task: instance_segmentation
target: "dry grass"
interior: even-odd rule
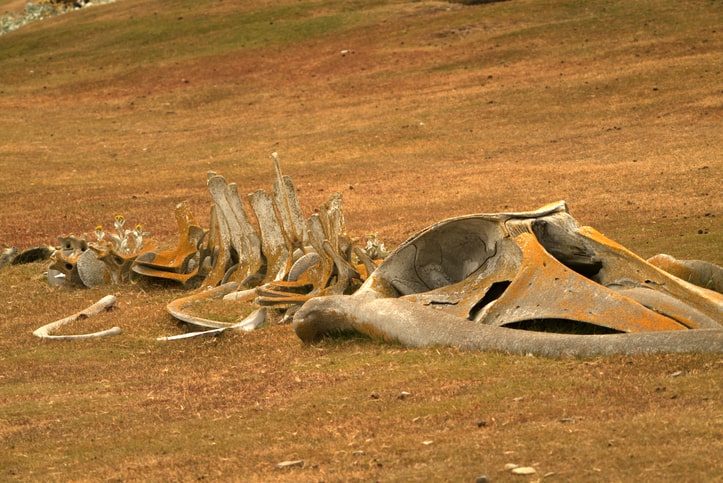
[[[188,198],[201,224],[209,225],[205,171],[215,170],[247,192],[270,186],[274,172],[268,154],[278,150],[285,172],[295,179],[306,214],[335,191],[343,192],[348,229],[355,237],[374,230],[391,247],[433,221],[460,214],[530,209],[557,199],[567,199],[576,217],[645,257],[661,252],[722,263],[721,187],[721,4],[703,0],[677,5],[662,1],[598,2],[516,0],[475,6],[433,1],[315,2],[195,2],[124,0],[30,25],[0,38],[0,247],[51,244],[59,234],[86,232],[122,213],[131,225],[140,222],[165,246],[175,243],[174,205]],[[182,332],[163,307],[184,292],[174,287],[145,283],[78,291],[51,289],[42,277],[43,264],[7,268],[0,272],[0,480],[303,480],[471,480],[484,473],[494,481],[512,479],[504,464],[533,465],[549,481],[720,481],[722,366],[718,357],[701,355],[559,360],[461,352],[451,349],[412,350],[353,338],[302,346],[289,326],[275,326],[251,333],[165,343],[155,337]],[[33,329],[83,308],[109,292],[118,295],[118,310],[65,328],[66,333],[122,326],[122,336],[95,341],[43,342],[30,336]],[[303,458],[305,467],[275,470],[276,462]]]

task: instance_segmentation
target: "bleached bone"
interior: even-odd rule
[[[648,259],[649,263],[688,282],[701,287],[723,293],[723,268],[709,262],[698,260],[679,260],[667,254],[659,254]]]
[[[303,217],[292,179],[282,174],[276,153],[273,157],[276,176],[271,197],[261,189],[248,197],[259,227],[258,232],[251,224],[238,195],[237,186],[213,172],[208,172],[208,186],[213,199],[216,216],[212,215],[212,227],[210,231],[215,247],[213,251],[215,263],[203,283],[204,289],[231,280],[246,288],[256,287],[256,304],[274,306],[283,310],[303,303],[311,297],[324,294],[348,293],[361,284],[362,274],[371,271],[364,267],[357,268],[352,263],[353,243],[346,237],[341,195],[335,194],[306,222]],[[183,311],[194,301],[206,298],[222,298],[229,300],[249,296],[243,291],[237,294],[236,289],[219,288],[220,292],[204,292],[177,300],[168,305],[169,312],[181,320],[213,328],[218,322],[193,317]],[[239,264],[233,265],[232,250],[237,253]],[[365,260],[366,267],[375,267],[373,260]]]
[[[104,297],[94,304],[83,310],[70,316],[45,325],[35,330],[32,334],[38,337],[46,339],[61,340],[85,339],[101,337],[111,335],[117,335],[121,333],[121,328],[115,327],[102,331],[87,334],[69,335],[52,335],[52,332],[63,326],[78,320],[81,320],[97,314],[111,309],[116,301],[116,296],[109,295]]]
[[[209,231],[209,245],[208,247],[211,267],[208,271],[207,275],[203,282],[203,288],[214,287],[222,283],[231,258],[229,237],[224,238],[224,233],[227,232],[227,227],[224,221],[219,218],[218,209],[215,204],[211,206],[211,225]]]
[[[491,328],[542,326],[546,329],[555,324],[593,327],[600,331],[634,332],[661,331],[685,334],[688,329],[711,329],[696,335],[681,335],[682,347],[706,351],[720,351],[721,328],[718,321],[723,320],[723,296],[687,283],[651,265],[589,227],[579,227],[562,201],[532,212],[474,215],[450,219],[433,225],[407,240],[382,263],[352,297],[312,298],[294,316],[294,326],[301,339],[312,340],[324,334],[342,330],[352,330],[413,345],[441,344],[462,345],[455,333],[457,323],[467,338],[474,331],[474,346],[507,350],[515,345],[515,337],[540,343],[547,338],[532,337],[521,331],[498,331]],[[664,351],[672,350],[665,337],[631,336],[604,338],[598,336],[552,337],[557,355],[568,352],[581,355],[611,351],[658,351],[651,344],[661,343]],[[550,349],[522,344],[525,352],[551,354]],[[395,308],[408,316],[393,316]]]
[[[315,295],[321,292],[328,284],[333,272],[334,265],[334,261],[328,254],[324,248],[324,240],[328,239],[324,231],[323,225],[319,214],[312,214],[307,221],[308,233],[308,241],[320,258],[319,263],[321,270],[320,276],[315,280],[314,289],[310,295]]]
[[[197,224],[187,201],[183,201],[176,206],[175,213],[179,234],[179,239],[175,248],[159,252],[155,251],[153,245],[148,246],[134,259],[127,257],[125,263],[132,261],[132,271],[137,274],[153,278],[158,278],[175,281],[187,286],[195,286],[199,279],[205,278],[208,268],[203,265],[203,259],[207,254],[203,247],[203,242],[209,234]],[[105,261],[112,273],[114,279],[127,279],[123,257],[112,250],[106,254],[100,253],[98,257]]]
[[[303,248],[305,244],[306,236],[306,225],[301,207],[297,197],[295,188],[291,178],[282,174],[279,159],[277,153],[272,153],[272,157],[276,173],[276,179],[274,183],[272,193],[276,207],[280,216],[281,225],[292,249]]]
[[[189,307],[198,301],[207,300],[221,299],[226,295],[236,291],[239,286],[238,282],[233,281],[207,290],[174,300],[167,305],[167,310],[171,315],[177,319],[190,324],[202,327],[211,328],[219,328],[226,327],[228,323],[211,320],[189,314],[185,312]]]
[[[236,183],[229,183],[224,194],[238,222],[245,245],[245,254],[248,259],[249,266],[247,270],[247,276],[255,274],[260,271],[264,262],[261,250],[260,236],[250,222],[247,214],[240,199]]]
[[[352,254],[359,254],[354,249],[352,241],[347,237],[344,220],[341,195],[335,192],[307,221],[306,237],[311,248],[304,247],[313,254],[313,260],[310,256],[307,263],[303,256],[304,264],[296,263],[292,268],[287,280],[275,280],[265,284],[257,289],[259,296],[256,302],[262,305],[283,306],[299,305],[316,296],[349,293],[353,292],[376,266],[369,258],[359,257],[363,264],[352,264]]]
[[[354,332],[362,333],[378,339],[396,342],[411,347],[454,346],[464,349],[490,351],[525,355],[530,354],[545,357],[582,357],[663,353],[685,353],[696,352],[723,353],[723,330],[713,329],[630,333],[597,335],[580,335],[538,332],[485,325],[439,311],[431,310],[421,305],[400,298],[388,298],[376,299],[368,297],[342,296],[312,298],[296,312],[293,322],[297,335],[306,342],[314,342],[325,336]]]
[[[76,258],[76,263],[79,276],[86,287],[93,287],[109,283],[111,279],[111,273],[107,268],[106,263],[99,258],[100,253],[90,245],[89,249]],[[130,263],[128,267],[130,270]]]
[[[248,260],[249,254],[247,248],[239,222],[230,206],[226,197],[227,184],[225,179],[221,175],[216,175],[209,178],[208,183],[208,188],[212,198],[217,208],[221,227],[222,239],[232,247],[236,252],[239,258],[239,262],[245,265],[241,270],[241,278],[247,277],[250,264]]]
[[[241,301],[252,302],[256,298],[257,294],[255,289],[244,289],[246,290],[235,291],[228,293],[221,298],[225,301]]]
[[[60,248],[53,253],[49,267],[48,274],[48,281],[51,286],[73,285],[83,287],[83,282],[78,271],[77,262],[78,257],[88,250],[88,245],[85,239],[71,235],[67,237],[59,236]]]
[[[268,282],[272,280],[282,280],[290,270],[292,261],[291,248],[288,241],[285,237],[277,219],[272,197],[260,189],[248,196],[248,197],[259,224],[261,235],[262,250],[266,260],[267,267],[263,282]]]
[[[315,252],[310,252],[303,255],[297,260],[294,263],[287,276],[287,280],[291,282],[296,282],[301,278],[303,274],[307,272],[314,267],[319,265],[321,261],[319,254]]]
[[[224,327],[202,331],[192,332],[173,336],[161,337],[156,338],[159,341],[169,341],[195,337],[200,336],[217,335],[227,330],[240,330],[248,332],[252,331],[264,324],[266,320],[266,308],[260,308],[251,313],[251,314],[238,323],[230,324]]]

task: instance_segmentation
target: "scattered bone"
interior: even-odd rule
[[[79,312],[63,319],[45,325],[32,332],[35,336],[46,339],[61,340],[69,340],[95,338],[111,335],[117,335],[121,333],[121,328],[115,327],[102,331],[87,334],[71,335],[52,335],[52,332],[61,327],[75,321],[84,319],[97,314],[111,309],[116,301],[116,296],[109,295],[104,297],[94,304]]]
[[[117,214],[114,225],[117,233],[106,233],[100,225],[95,228],[96,241],[88,241],[85,234],[79,237],[74,235],[57,237],[61,246],[53,252],[48,272],[48,281],[51,286],[59,286],[66,285],[82,287],[90,287],[110,283],[121,283],[129,280],[132,266],[137,256],[147,250],[153,250],[155,242],[143,239],[148,233],[143,231],[142,225],[138,225],[132,230],[124,229],[125,218]]]
[[[272,157],[276,174],[276,180],[273,186],[273,196],[276,207],[279,213],[284,231],[293,249],[298,248],[303,248],[306,237],[305,223],[301,207],[296,195],[296,190],[291,178],[282,174],[279,159],[277,153],[272,153]]]
[[[517,467],[512,469],[511,468],[511,472],[516,475],[531,475],[536,473],[536,472],[535,468],[531,467]]]
[[[187,313],[186,310],[194,303],[201,300],[217,299],[221,299],[226,295],[235,291],[238,286],[238,282],[229,282],[218,287],[211,288],[201,292],[177,299],[167,305],[167,310],[173,317],[184,322],[201,327],[216,329],[219,328],[228,328],[228,323],[197,317]]]
[[[279,469],[284,469],[292,467],[303,467],[304,465],[304,461],[302,460],[291,460],[287,461],[284,461],[277,464],[276,463],[276,468]]]
[[[208,187],[216,207],[219,225],[221,229],[221,241],[234,250],[237,257],[235,261],[238,263],[234,280],[240,283],[249,276],[257,272],[262,265],[260,252],[256,250],[255,244],[251,244],[248,237],[249,231],[244,222],[246,216],[237,211],[238,203],[230,201],[237,192],[229,187],[225,179],[218,175],[212,175],[208,181]]]
[[[60,248],[55,251],[52,257],[48,272],[48,280],[50,285],[68,285],[84,287],[83,283],[76,264],[77,258],[89,249],[85,239],[76,237],[72,235],[67,237],[59,236]]]
[[[305,254],[295,261],[288,274],[287,280],[293,282],[299,281],[303,274],[307,272],[314,267],[318,266],[321,262],[321,259],[318,253],[314,252],[310,252]]]
[[[266,317],[267,313],[265,308],[259,308],[240,322],[223,327],[204,331],[192,332],[175,336],[161,337],[157,338],[158,341],[169,341],[195,337],[200,336],[217,335],[222,333],[227,330],[231,329],[240,330],[248,332],[252,331],[263,325],[266,321]]]
[[[266,258],[267,269],[264,278],[264,282],[283,279],[289,271],[292,262],[291,247],[284,235],[283,230],[277,218],[272,197],[263,191],[259,190],[249,196],[249,200],[256,214],[260,226],[262,251]]]

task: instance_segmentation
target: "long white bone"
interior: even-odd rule
[[[63,319],[44,325],[33,332],[33,335],[41,338],[57,340],[87,339],[113,335],[117,335],[121,333],[121,329],[117,326],[106,330],[87,334],[69,335],[51,335],[53,331],[61,327],[77,320],[81,320],[105,311],[110,310],[116,301],[116,297],[112,295],[107,295],[94,304],[79,312]]]
[[[254,330],[265,323],[266,319],[266,308],[260,308],[251,313],[251,314],[238,323],[227,325],[229,326],[204,331],[192,332],[173,336],[159,337],[155,340],[162,341],[166,341],[177,340],[201,336],[216,335],[230,329],[238,329],[243,331],[250,332]]]

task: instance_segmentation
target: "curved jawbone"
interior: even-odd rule
[[[448,219],[428,227],[404,242],[377,268],[353,296],[318,297],[307,302],[294,316],[294,327],[301,340],[310,341],[339,332],[355,332],[416,347],[447,345],[463,348],[549,356],[587,356],[617,354],[695,352],[723,353],[723,295],[687,282],[646,261],[590,227],[579,226],[562,201],[531,212],[471,215]],[[539,327],[543,332],[514,329]],[[556,324],[565,326],[566,334],[560,334]],[[581,335],[590,329],[594,335]]]
[[[428,309],[406,300],[390,298],[377,299],[343,296],[330,296],[311,299],[294,315],[293,326],[298,336],[305,342],[315,342],[326,336],[337,335],[344,332],[355,332],[377,339],[397,342],[410,347],[452,346],[470,350],[496,351],[513,354],[529,354],[546,357],[592,357],[596,356],[668,353],[723,353],[723,329],[709,329],[628,333],[597,335],[580,335],[536,332],[484,325],[438,311]]]

